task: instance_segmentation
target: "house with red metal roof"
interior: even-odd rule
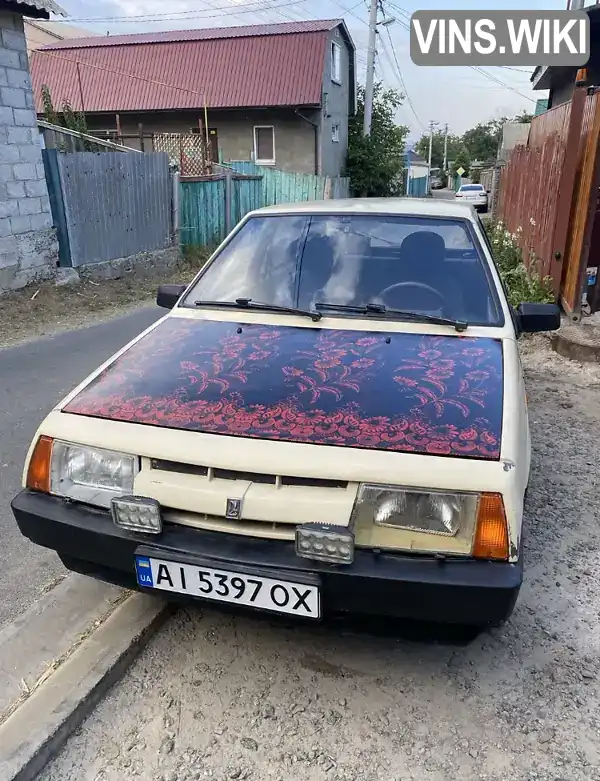
[[[84,112],[90,133],[131,137],[128,146],[160,133],[209,133],[213,161],[248,160],[285,170],[335,176],[344,172],[349,118],[356,109],[355,46],[342,19],[148,33],[63,40],[44,47],[31,54],[31,71],[37,111],[43,113],[42,86],[48,86],[55,108],[67,100],[73,108]]]

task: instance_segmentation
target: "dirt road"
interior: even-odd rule
[[[449,781],[595,781],[600,778],[600,527],[598,460],[600,433],[600,367],[578,367],[551,353],[544,336],[529,341],[524,351],[534,445],[534,462],[526,518],[526,581],[513,619],[503,628],[480,636],[464,647],[398,636],[362,634],[336,628],[294,628],[276,622],[223,615],[211,609],[180,610],[42,775],[39,781],[120,781],[134,777],[150,781],[180,781],[203,778],[312,781]]]

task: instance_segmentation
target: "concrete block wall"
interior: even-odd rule
[[[0,9],[0,291],[21,287],[36,279],[51,276],[57,266],[58,247],[52,221],[30,78],[25,34],[22,15]]]

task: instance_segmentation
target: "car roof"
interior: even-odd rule
[[[264,207],[249,213],[258,215],[267,214],[376,214],[433,217],[475,220],[474,212],[471,206],[451,200],[401,197],[397,198],[365,198],[312,201],[308,201]]]

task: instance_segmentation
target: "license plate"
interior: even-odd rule
[[[318,619],[320,615],[320,600],[318,587],[314,585],[239,573],[231,571],[162,560],[145,556],[135,556],[137,581],[140,586],[201,597],[210,600],[238,604],[262,610]]]

